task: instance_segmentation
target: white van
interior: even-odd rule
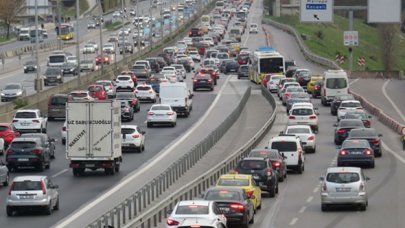
[[[270,139],[268,145],[265,149],[274,149],[279,151],[285,159],[287,167],[287,169],[293,170],[300,174],[304,171],[305,155],[299,136],[291,135],[280,134],[279,136],[276,136]]]
[[[341,94],[348,94],[349,84],[347,73],[343,70],[327,70],[329,71],[325,71],[323,76],[324,78],[323,84],[321,92],[321,102],[324,106],[328,104],[333,100],[336,95]]]
[[[161,104],[167,104],[171,106],[174,111],[178,114],[182,114],[186,116],[186,117],[189,116],[190,112],[192,109],[192,100],[193,94],[191,94],[190,90],[188,90],[186,83],[182,82],[176,82],[172,83],[164,83],[160,84],[160,89],[159,93],[160,101]]]

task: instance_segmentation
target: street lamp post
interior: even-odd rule
[[[101,0],[98,0],[100,9],[100,15],[98,19],[99,23],[100,41],[99,52],[100,50],[100,58],[101,70],[100,74],[102,75],[104,71],[104,60],[102,47],[103,47],[102,30],[103,19],[102,18],[102,9]]]
[[[121,45],[124,45],[120,48],[122,48],[122,51],[124,63],[125,67],[127,65],[126,56],[126,51],[125,34],[125,28],[124,15],[121,15],[122,23],[123,24],[122,27],[122,32],[121,30],[122,36],[122,41]],[[124,8],[124,0],[121,0],[122,11]],[[124,14],[126,14],[126,11],[123,11]]]
[[[39,61],[39,56],[38,52],[39,48],[39,42],[38,19],[38,4],[37,0],[35,0],[35,49],[36,65],[37,67],[36,72],[35,89],[38,94],[42,89],[42,81],[40,76],[41,72]]]
[[[136,3],[136,7],[137,23],[137,37],[138,35],[137,40],[137,50],[139,53],[141,49],[140,38],[140,31],[139,27],[141,26],[139,18],[140,18],[139,13],[139,1],[137,0]]]
[[[78,72],[78,86],[82,85],[81,84],[81,73],[80,56],[80,47],[79,30],[79,25],[80,7],[80,0],[76,0],[76,53]]]

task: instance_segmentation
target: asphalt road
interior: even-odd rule
[[[20,67],[15,67],[22,64],[28,60],[32,60],[36,56],[24,55],[21,60],[16,57],[11,60],[7,60],[7,64],[5,66],[5,73],[0,74],[0,85],[5,85],[6,83],[17,82],[21,82],[26,87],[27,95],[30,95],[36,93],[34,89],[34,81],[36,77],[36,73],[30,73],[24,74],[22,66]],[[80,49],[81,51],[85,43],[91,40],[96,42],[101,50],[99,29],[91,30],[87,30],[87,23],[90,19],[87,19],[80,24],[81,28],[80,32],[81,42]],[[41,72],[44,73],[47,67],[46,65],[48,56],[51,51],[46,52],[39,53],[40,66]],[[139,14],[144,15],[149,14],[150,2],[148,1],[143,1],[138,4],[139,11],[138,9]],[[110,55],[111,63],[112,64],[121,60],[124,56],[119,54],[119,48],[116,46],[116,54]],[[104,45],[111,35],[117,35],[118,31],[109,31],[103,30],[103,43]],[[68,46],[65,45],[64,51],[66,51],[76,55],[76,45]],[[80,53],[80,59],[95,59],[96,54],[84,54]],[[152,13],[153,17],[160,18],[160,8],[153,8]],[[66,82],[77,77],[76,76],[67,74],[64,78]],[[125,27],[131,28],[133,34],[138,29],[131,24]],[[170,31],[166,25],[164,34],[168,34]],[[112,19],[112,15],[107,15],[105,19],[106,20]],[[128,39],[132,42],[132,34]],[[13,70],[6,71],[9,66]],[[153,37],[153,41],[155,42],[158,40]],[[50,87],[43,87],[43,89],[51,88]],[[87,74],[84,71],[81,75]],[[132,21],[132,16],[128,19]],[[134,47],[136,52],[137,48],[138,47]],[[0,102],[1,106],[4,102]],[[130,54],[126,54],[127,57]]]

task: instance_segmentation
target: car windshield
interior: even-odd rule
[[[8,84],[10,85],[6,85],[4,89],[6,90],[10,90],[21,89],[21,86],[17,84]]]
[[[275,149],[279,151],[280,152],[292,151],[296,151],[297,149],[297,147],[296,142],[283,141],[279,141],[277,142],[272,142],[271,147],[271,149]]]
[[[33,148],[37,145],[36,144],[35,142],[23,141],[16,141],[12,142],[10,146],[12,147],[10,148],[17,149],[28,149]]]
[[[288,134],[309,134],[311,133],[309,128],[290,128],[285,132]]]
[[[12,189],[14,191],[42,191],[41,182],[39,181],[32,181],[26,180],[28,181],[23,181],[13,182]]]
[[[34,112],[18,112],[15,114],[15,118],[28,118],[28,119],[32,118],[36,118],[36,113]]]
[[[209,190],[206,194],[204,199],[207,200],[214,200],[212,201],[219,200],[225,200],[240,201],[242,200],[239,193],[235,191],[225,190]]]
[[[243,168],[241,169],[252,170],[262,170],[266,168],[266,161],[260,160],[243,160],[239,163],[238,167]]]
[[[218,182],[218,186],[249,186],[249,180],[247,179],[227,179],[221,178]]]
[[[208,206],[204,205],[198,205],[192,204],[194,205],[190,205],[178,206],[175,212],[177,214],[193,215],[202,214],[207,214],[209,213],[209,209]]]
[[[357,173],[349,172],[346,172],[342,173],[328,173],[326,177],[326,181],[329,182],[336,183],[340,184],[358,182],[360,179],[360,175]]]
[[[347,87],[347,80],[344,78],[328,78],[326,81],[326,87],[330,89],[342,89]]]

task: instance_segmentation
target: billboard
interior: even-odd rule
[[[371,23],[401,23],[401,0],[368,0],[368,22]]]
[[[50,14],[50,8],[49,1],[47,0],[26,0],[26,16],[35,16],[35,5],[37,2],[38,15],[46,15]]]

